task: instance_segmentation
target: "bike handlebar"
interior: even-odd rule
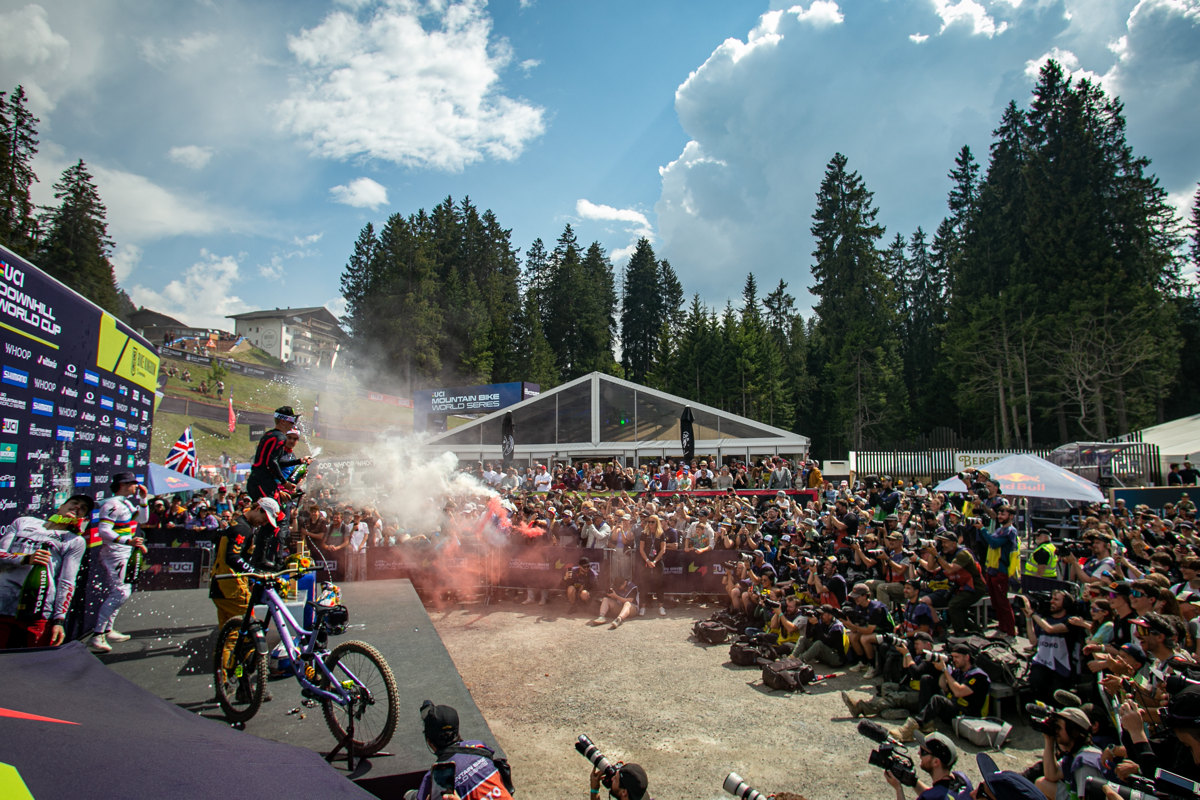
[[[273,580],[277,580],[283,577],[320,571],[321,567],[312,566],[304,568],[290,567],[282,571],[271,573],[251,572],[235,573],[226,573],[212,576],[213,580],[237,578],[247,578],[256,579],[264,581]]]

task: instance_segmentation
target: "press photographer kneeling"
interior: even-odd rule
[[[590,778],[589,797],[593,800],[599,795],[601,783],[609,790],[610,797],[620,800],[641,800],[647,797],[648,779],[644,769],[635,763],[610,762],[587,735],[580,735],[575,744],[576,750],[592,764],[593,768]]]

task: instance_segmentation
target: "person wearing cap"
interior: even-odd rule
[[[847,639],[845,627],[840,619],[841,611],[826,603],[809,615],[807,619],[803,638],[798,642],[791,655],[812,664],[820,663],[833,667],[842,667],[846,662],[847,648]]]
[[[1046,800],[1046,795],[1028,778],[1017,772],[999,770],[993,759],[987,753],[979,753],[976,757],[978,767],[981,777],[981,781],[970,795],[975,800]]]
[[[961,779],[951,771],[958,757],[957,748],[948,737],[940,733],[932,733],[926,736],[919,733],[915,735],[919,749],[919,760],[918,765],[922,771],[928,773],[933,782],[927,784],[918,778],[915,788],[919,791],[918,800],[944,800],[949,797],[957,795],[963,788]],[[885,771],[885,778],[888,784],[894,788],[897,800],[904,800],[904,787],[890,771]]]
[[[978,717],[986,716],[991,680],[987,673],[973,663],[973,653],[966,644],[956,644],[950,650],[951,666],[942,660],[933,661],[933,667],[941,675],[936,682],[928,678],[921,679],[922,704],[917,713],[898,728],[890,729],[889,734],[903,742],[911,741],[919,728],[923,732],[932,732],[940,719],[947,722],[957,716]]]
[[[1133,621],[1136,635],[1142,650],[1148,657],[1147,684],[1144,688],[1150,691],[1155,691],[1169,675],[1176,671],[1168,662],[1179,654],[1176,649],[1176,644],[1179,633],[1167,617],[1157,612],[1146,612]]]
[[[633,763],[620,763],[608,787],[609,796],[618,800],[640,800],[647,798],[648,780],[646,772],[640,765]],[[589,780],[589,800],[596,800],[600,792],[602,773],[594,767]]]
[[[1046,615],[1037,612],[1027,596],[1019,596],[1025,614],[1027,638],[1036,645],[1031,661],[1028,679],[1031,696],[1038,698],[1048,697],[1057,689],[1071,689],[1077,677],[1073,668],[1068,637],[1070,630],[1069,620],[1071,616],[1070,599],[1066,592],[1060,590],[1052,593]]]
[[[254,505],[239,516],[233,525],[223,530],[215,552],[209,595],[217,610],[218,627],[222,626],[227,620],[245,614],[250,598],[249,585],[244,577],[234,577],[222,578],[218,576],[255,572],[254,554],[257,545],[265,540],[266,535],[273,536],[278,530],[279,505],[273,498],[260,498]]]
[[[125,642],[131,637],[113,629],[118,611],[130,596],[131,588],[125,581],[125,571],[134,547],[146,553],[144,541],[137,533],[137,525],[147,523],[149,516],[147,499],[148,491],[132,472],[119,472],[114,475],[110,487],[114,495],[102,503],[99,510],[98,533],[101,540],[100,550],[92,564],[99,572],[100,580],[89,583],[89,593],[98,592],[99,609],[89,644],[92,651],[103,653],[111,651],[111,642]],[[87,604],[92,607],[92,597]]]
[[[1051,542],[1051,534],[1047,529],[1041,528],[1036,531],[1034,539],[1035,547],[1029,554],[1024,565],[1024,574],[1026,578],[1036,578],[1054,580],[1058,580],[1058,558],[1055,545]]]
[[[437,705],[426,699],[420,709],[425,742],[437,762],[452,761],[455,765],[454,792],[432,796],[432,772],[426,772],[418,788],[404,793],[404,800],[437,800],[467,798],[494,798],[498,800],[512,800],[513,785],[507,759],[496,757],[494,750],[479,740],[463,740],[459,732],[460,721],[457,710],[447,705]]]
[[[928,657],[934,646],[932,634],[920,630],[911,637],[911,642],[901,639],[890,652],[899,658],[898,680],[895,684],[885,681],[879,694],[863,700],[851,699],[846,692],[841,692],[841,699],[846,705],[852,717],[881,715],[886,719],[906,719],[921,708],[921,682],[924,677],[936,682],[938,675]]]
[[[1077,707],[1067,707],[1051,713],[1053,733],[1043,732],[1044,745],[1042,757],[1043,775],[1035,783],[1047,797],[1059,800],[1076,800],[1084,797],[1088,777],[1103,779],[1102,752],[1091,744],[1092,722],[1084,711]]]
[[[941,549],[934,553],[937,565],[945,574],[954,590],[949,600],[947,614],[956,634],[963,637],[975,629],[969,610],[981,599],[985,596],[982,573],[973,553],[968,548],[961,546],[956,535],[947,531],[939,534],[938,541]]]
[[[686,533],[684,543],[684,550],[698,554],[707,552],[713,549],[716,534],[710,523],[710,513],[705,507],[699,510],[697,520],[689,524]]]
[[[311,459],[298,459],[288,454],[286,447],[287,433],[297,426],[300,415],[289,406],[283,406],[274,411],[274,427],[264,433],[257,446],[251,465],[250,474],[247,481],[247,492],[255,499],[263,497],[276,497],[277,491],[281,488],[290,493],[296,488],[287,482],[285,469],[300,463],[308,463]]]
[[[86,495],[74,495],[61,504],[49,518],[18,517],[0,530],[0,650],[10,648],[58,646],[64,642],[67,616],[76,587],[76,581],[87,546],[86,539],[80,535],[90,519],[94,501]],[[28,618],[18,618],[20,599],[26,578],[36,565],[47,568],[48,591],[43,604]]]
[[[865,672],[864,678],[869,679],[876,677],[875,648],[879,634],[891,633],[895,625],[886,606],[878,600],[872,598],[867,585],[861,583],[854,586],[850,593],[851,602],[854,606],[844,623],[848,633],[849,643],[858,662],[849,670]]]
[[[576,565],[567,568],[564,574],[564,584],[566,588],[566,594],[569,604],[568,613],[574,612],[577,603],[581,601],[586,605],[591,600],[590,592],[593,586],[595,575],[592,570],[591,563],[587,556],[582,556]]]

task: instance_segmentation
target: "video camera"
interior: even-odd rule
[[[1085,540],[1071,539],[1064,539],[1059,544],[1065,554],[1073,557],[1079,560],[1085,560],[1091,557],[1093,553],[1091,543]]]
[[[868,764],[879,768],[893,775],[903,786],[914,787],[918,781],[913,761],[907,754],[904,745],[892,738],[882,726],[872,720],[860,720],[857,727],[857,733],[881,745],[871,752],[868,759]]]
[[[1043,591],[1032,591],[1024,593],[1032,607],[1025,607],[1026,613],[1036,613],[1044,617],[1050,614],[1051,608],[1052,593]]]

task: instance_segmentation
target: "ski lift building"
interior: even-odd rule
[[[807,457],[811,439],[801,435],[598,372],[594,372],[435,436],[425,446],[431,452],[451,451],[461,460],[500,461],[503,418],[512,412],[515,429],[514,463],[618,459],[627,464],[681,457],[680,418],[685,407],[692,408],[696,458],[715,458],[716,462],[732,459],[747,461],[764,456]]]

